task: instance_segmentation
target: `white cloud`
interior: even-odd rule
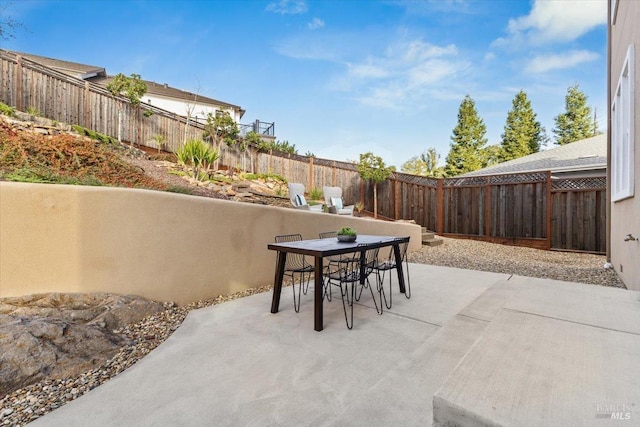
[[[367,63],[363,64],[348,64],[348,74],[353,77],[357,78],[366,79],[371,78],[375,79],[384,78],[389,76],[389,71],[382,66],[378,66],[371,63]]]
[[[494,41],[493,46],[502,46],[517,45],[523,42],[527,42],[535,45],[556,42],[568,42],[576,39],[598,26],[606,24],[607,14],[607,2],[603,0],[561,0],[555,1],[535,0],[531,11],[528,15],[509,20],[508,29],[508,36]]]
[[[308,7],[305,0],[280,0],[276,2],[272,2],[267,5],[266,10],[270,12],[282,14],[298,14],[307,13]]]
[[[539,55],[528,62],[525,66],[525,70],[529,73],[537,74],[553,70],[570,68],[583,63],[593,61],[600,57],[597,53],[585,50],[579,50],[577,51],[570,51],[565,53],[559,54]]]
[[[318,18],[313,18],[311,22],[308,23],[308,28],[311,30],[315,30],[321,28],[325,26],[325,22],[322,19]]]
[[[363,105],[394,109],[414,108],[416,101],[425,96],[428,90],[435,87],[444,82],[454,80],[458,75],[469,67],[468,61],[458,58],[458,50],[455,45],[437,46],[418,39],[407,42],[396,43],[387,48],[384,55],[376,57],[369,57],[366,61],[348,64],[347,79],[350,83],[339,86],[358,94],[354,97]]]

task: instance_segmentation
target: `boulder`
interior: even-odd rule
[[[132,296],[125,296],[102,293],[77,294],[50,293],[0,299],[0,396],[48,377],[53,378],[64,378],[77,375],[97,367],[113,356],[129,341],[113,331],[164,310],[163,304]]]

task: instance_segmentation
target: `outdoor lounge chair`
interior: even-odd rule
[[[354,205],[343,206],[342,193],[342,189],[339,187],[335,187],[323,186],[323,193],[325,198],[325,202],[328,207],[330,213],[342,215],[353,215]]]
[[[322,205],[316,205],[310,206],[307,202],[304,195],[305,191],[304,185],[300,183],[289,183],[288,186],[289,190],[289,194],[290,200],[292,204],[296,209],[309,210],[315,212],[322,212]]]

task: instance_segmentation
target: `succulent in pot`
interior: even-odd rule
[[[357,232],[353,228],[347,227],[342,227],[337,233],[337,240],[341,242],[353,242],[356,240],[357,236]]]

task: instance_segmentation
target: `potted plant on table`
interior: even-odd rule
[[[353,228],[347,227],[342,227],[337,233],[337,240],[341,242],[353,242],[356,240],[357,236],[357,232]]]

